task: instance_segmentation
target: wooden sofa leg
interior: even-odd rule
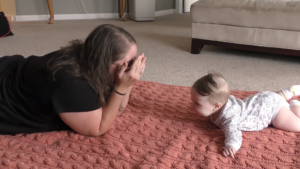
[[[191,53],[194,54],[199,54],[204,46],[205,45],[201,44],[201,40],[192,38],[191,45]]]

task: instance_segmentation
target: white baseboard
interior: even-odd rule
[[[14,16],[6,15],[7,18],[11,21],[16,21],[16,16]]]
[[[176,13],[176,9],[168,9],[170,10],[156,11],[155,13],[155,17],[159,16],[168,15]]]
[[[97,13],[95,14],[55,14],[54,17],[54,21],[57,20],[72,20],[91,19],[101,19],[99,18],[106,19],[119,18],[119,14],[117,13]],[[49,20],[50,16],[51,15],[19,15],[14,18],[13,17],[13,21],[36,21]],[[169,10],[157,11],[155,12],[155,16],[160,16],[172,14],[176,13],[176,11],[175,9],[171,9]],[[129,13],[125,14],[125,18],[129,17]]]
[[[99,14],[100,13],[96,14],[55,14],[54,16],[54,20],[74,20],[91,19],[97,19],[101,18],[105,19],[118,18],[119,14],[117,13],[103,13]],[[18,15],[20,16],[16,16],[16,21],[34,21],[45,20],[49,20],[50,16],[51,15]]]

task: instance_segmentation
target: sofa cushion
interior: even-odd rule
[[[267,28],[274,29],[292,30],[299,31],[300,29],[300,24],[299,20],[300,16],[300,0],[200,0],[192,4],[190,13],[192,22],[195,23],[207,23],[238,26],[245,27]]]

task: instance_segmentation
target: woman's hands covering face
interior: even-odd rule
[[[134,60],[133,61],[132,65],[130,65],[130,69],[126,68],[128,67],[128,63],[126,62],[124,62],[123,66],[122,64],[118,71],[116,77],[115,89],[116,89],[120,92],[126,93],[126,90],[131,86],[137,81],[140,79],[144,72],[146,63],[145,65],[146,58],[144,55],[144,53],[142,53]]]

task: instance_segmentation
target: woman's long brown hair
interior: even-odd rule
[[[108,24],[104,24],[99,26],[92,31],[83,43],[81,40],[75,40],[71,41],[69,46],[63,47],[61,48],[60,52],[51,59],[48,63],[48,68],[51,72],[53,78],[55,81],[55,74],[59,71],[67,72],[72,74],[73,76],[82,77],[88,81],[98,95],[100,101],[103,107],[106,103],[107,99],[111,92],[113,85],[110,75],[109,68],[112,63],[125,57],[131,46],[136,43],[135,39],[126,31],[122,28],[112,25]]]

